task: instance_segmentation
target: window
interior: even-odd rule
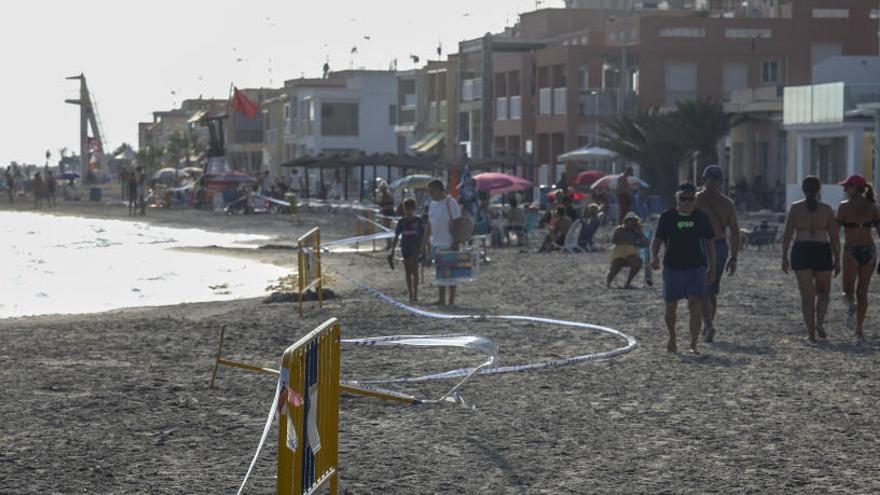
[[[667,63],[665,66],[665,104],[670,107],[677,102],[696,98],[697,78],[697,63]]]
[[[742,89],[748,87],[748,79],[747,81],[748,68],[745,63],[725,63],[723,67],[723,93],[725,98],[730,98],[731,93],[735,90]]]
[[[751,39],[761,38],[766,39],[772,38],[772,29],[761,29],[753,28],[755,29],[744,28],[742,29],[726,29],[725,34],[726,38]]]
[[[284,105],[283,109],[284,119],[285,121],[289,121],[291,116],[290,112],[291,108],[290,104],[288,103]]]
[[[588,66],[582,64],[579,68],[579,76],[578,87],[583,90],[589,89],[589,71]]]
[[[775,60],[771,60],[762,62],[761,81],[763,85],[778,85],[780,81],[779,74],[779,62]]]
[[[395,105],[390,105],[389,108],[389,125],[393,125],[392,126],[397,124],[397,106]]]
[[[845,19],[849,19],[849,9],[830,9],[814,8],[812,11],[812,18],[826,18]]]
[[[671,28],[663,28],[659,30],[659,37],[680,38],[705,38],[706,34],[705,29],[701,28],[683,27],[675,27]]]
[[[358,103],[325,103],[321,103],[321,134],[327,136],[357,136],[359,133],[359,107]]]

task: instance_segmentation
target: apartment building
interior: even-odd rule
[[[397,120],[398,84],[397,74],[392,71],[351,70],[331,73],[327,79],[295,79],[286,81],[283,90],[287,98],[282,111],[283,121],[284,161],[289,161],[299,157],[323,154],[361,152],[369,154],[380,153],[396,153],[398,149],[398,137],[395,131],[395,124]]]
[[[250,118],[237,111],[230,111],[226,125],[226,160],[229,167],[233,170],[254,174],[260,172],[264,169],[263,152],[265,137],[265,117],[260,115]],[[282,91],[278,89],[268,88],[247,88],[239,90],[258,106],[262,107],[263,103],[281,95]]]
[[[435,156],[454,156],[454,146],[448,148],[453,153],[447,153],[448,131],[447,126],[450,114],[447,95],[458,93],[454,91],[454,81],[450,82],[448,78],[450,64],[446,61],[429,61],[423,68],[403,73],[399,83],[399,114],[398,131],[409,132],[413,140],[406,142],[406,146],[402,148],[403,142],[399,142],[399,153]]]
[[[225,108],[228,100],[214,99],[199,99],[184,99],[179,108],[166,111],[153,111],[153,122],[143,122],[138,124],[138,146],[141,150],[146,147],[167,147],[170,137],[176,133],[194,133],[202,143],[207,143],[208,137],[204,130],[193,124],[203,113]]]

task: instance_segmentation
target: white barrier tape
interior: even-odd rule
[[[392,229],[391,229],[368,218],[361,215],[356,215],[356,218],[365,222],[367,222],[371,224],[385,232],[392,232]],[[388,218],[392,218],[390,217],[385,217]]]
[[[285,201],[270,197],[255,193],[253,195],[254,198],[258,198],[271,203],[286,207],[290,207],[290,202]]]
[[[241,495],[258,459],[272,425],[279,399],[279,395],[282,389],[282,380],[280,376],[276,383],[276,387],[275,391],[265,426],[264,427],[260,440],[253,458],[237,492],[237,495]]]
[[[395,235],[393,231],[388,231],[386,232],[382,232],[338,240],[322,243],[321,248],[326,252],[328,247],[333,247],[367,242],[375,240],[390,239]]]

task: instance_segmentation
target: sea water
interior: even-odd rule
[[[21,212],[0,212],[0,318],[29,315],[90,313],[128,307],[168,305],[189,302],[217,301],[260,296],[266,293],[264,288],[291,270],[245,259],[186,252],[173,248],[214,246],[227,247],[255,247],[268,237],[258,235],[215,233],[197,229],[181,229],[153,226],[148,223],[55,216]]]

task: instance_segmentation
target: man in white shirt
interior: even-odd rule
[[[429,222],[426,239],[430,239],[432,256],[436,254],[439,249],[451,249],[453,245],[453,220],[461,217],[461,211],[456,200],[448,195],[442,180],[434,180],[427,185],[432,200],[428,212]],[[446,287],[441,285],[439,291],[438,305],[442,306],[446,304]],[[454,305],[456,286],[449,286],[449,307]]]

